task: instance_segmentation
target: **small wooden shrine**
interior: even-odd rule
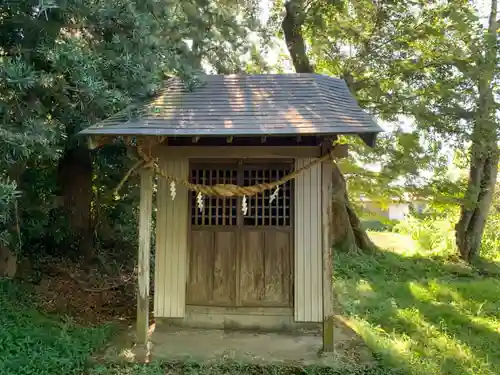
[[[322,327],[324,351],[331,351],[333,347],[332,260],[330,217],[332,195],[332,163],[345,149],[334,142],[340,134],[357,134],[371,146],[381,128],[359,107],[343,80],[315,74],[280,74],[274,75],[210,75],[199,78],[202,84],[190,90],[179,79],[170,79],[155,98],[132,113],[126,110],[81,132],[90,137],[90,143],[95,147],[119,136],[136,147],[141,160],[137,166],[141,176],[141,190],[139,232],[137,338],[140,343],[147,342],[150,265],[150,239],[154,174],[159,175],[156,196],[156,242],[154,272],[154,314],[156,323],[195,327],[270,330],[292,330],[314,326]]]

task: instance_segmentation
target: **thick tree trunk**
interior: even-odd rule
[[[473,158],[471,165],[471,170],[465,202],[462,204],[460,219],[456,226],[456,244],[462,258],[467,261],[471,261],[478,255],[486,221],[488,215],[491,207],[494,192],[499,160],[497,149],[491,151],[492,155],[486,158]]]
[[[333,210],[332,235],[333,245],[337,248],[347,251],[368,250],[375,248],[375,246],[363,228],[357,215],[349,201],[345,180],[337,165],[334,162],[333,169],[333,185],[334,193],[332,209]],[[301,73],[314,73],[314,69],[310,62],[306,52],[305,42],[301,32],[301,28],[304,21],[304,14],[301,0],[290,0],[285,3],[286,14],[282,22],[282,30],[284,34],[286,44],[296,72]]]
[[[64,202],[64,206],[67,216],[69,229],[78,245],[79,253],[84,256],[87,260],[91,260],[94,256],[93,231],[91,227],[91,219],[90,212],[92,199],[93,195],[92,190],[92,161],[89,151],[82,147],[67,150],[59,162],[59,182]]]
[[[471,160],[468,185],[461,211],[460,219],[456,225],[456,243],[461,257],[466,261],[470,261],[478,255],[486,221],[492,202],[497,177],[499,157],[497,143],[496,124],[496,105],[493,94],[493,83],[497,58],[497,0],[492,0],[490,14],[488,32],[486,36],[486,49],[482,63],[481,72],[478,81],[479,100],[474,121],[474,128],[472,136]]]

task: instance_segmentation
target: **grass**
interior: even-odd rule
[[[383,367],[411,375],[429,375],[442,374],[453,375],[472,374],[491,375],[500,373],[500,280],[481,276],[476,270],[439,256],[429,256],[420,252],[415,244],[400,242],[401,236],[390,234],[374,234],[373,239],[381,246],[392,248],[369,255],[355,255],[337,254],[335,280],[339,301],[345,313],[350,316],[354,326],[379,358]]]
[[[28,290],[10,281],[0,279],[0,374],[19,375],[80,375],[88,368],[88,358],[92,351],[104,344],[110,333],[110,327],[86,328],[80,327],[68,320],[62,320],[42,314],[33,307]]]
[[[97,368],[90,372],[90,375],[188,375],[231,375],[235,374],[248,375],[389,375],[389,373],[382,369],[360,370],[351,370],[347,371],[338,369],[332,369],[321,367],[311,367],[301,368],[297,366],[289,365],[254,365],[228,361],[224,362],[204,364],[180,362],[170,363],[161,363],[153,362],[147,365],[134,364],[109,366],[104,366]]]
[[[10,282],[0,281],[0,374],[25,375],[37,374],[120,375],[200,374],[207,375],[240,374],[281,375],[287,374],[372,375],[487,375],[500,374],[500,279],[482,276],[474,269],[432,252],[422,251],[419,245],[404,235],[377,232],[370,234],[377,244],[386,249],[370,254],[335,254],[335,284],[340,306],[354,328],[365,340],[380,362],[380,367],[368,371],[344,371],[282,366],[261,366],[232,363],[216,363],[208,365],[193,363],[111,364],[89,364],[87,360],[90,354],[106,342],[110,332],[109,327],[84,328],[67,321],[45,316],[34,309],[25,290]]]

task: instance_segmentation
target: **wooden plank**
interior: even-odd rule
[[[309,301],[311,307],[309,321],[317,321],[321,322],[323,317],[322,310],[323,299],[322,290],[322,226],[321,218],[322,206],[322,199],[321,194],[322,188],[321,181],[321,166],[320,164],[311,169],[310,180],[309,184],[310,188],[309,203],[310,208],[309,219],[309,229],[311,233],[311,247],[309,250],[310,255],[309,259],[310,279],[309,288],[307,292],[311,297]]]
[[[242,306],[261,306],[284,307],[291,306],[290,293],[293,276],[290,262],[291,256],[291,233],[286,231],[270,231],[258,229],[246,229],[242,230],[243,244],[241,249],[240,276],[239,290]]]
[[[321,213],[321,165],[316,165],[294,179],[295,186],[294,199],[294,241],[293,245],[294,257],[294,318],[296,322],[322,322],[323,318],[322,303],[322,270]],[[295,164],[295,168],[299,168],[311,162],[313,158],[297,158]]]
[[[323,352],[334,352],[334,332],[333,289],[333,253],[331,237],[332,211],[332,161],[327,161],[322,163],[321,167],[322,173],[321,177],[322,181],[322,212],[321,216],[322,222],[322,273],[323,285],[322,289],[323,299]]]
[[[163,317],[182,318],[185,314],[185,304],[187,263],[189,206],[188,197],[189,191],[177,183],[175,200],[172,200],[170,192],[170,183],[161,177],[158,181],[157,206],[155,272],[155,317]],[[160,167],[169,175],[188,179],[189,163],[187,159],[174,158],[168,160],[160,159]]]
[[[152,150],[153,156],[160,156],[168,159],[174,157],[199,158],[205,158],[208,156],[219,159],[236,158],[288,158],[319,157],[321,151],[319,146],[277,146],[273,147],[265,146],[246,146],[241,147],[227,146],[209,147],[211,146],[178,146],[158,145]]]
[[[187,307],[187,311],[190,313],[201,314],[207,314],[216,315],[223,314],[246,315],[266,315],[289,316],[293,316],[293,310],[288,307],[259,307],[253,306],[249,307],[247,306],[229,307],[207,306],[202,306],[192,305]]]
[[[265,240],[264,262],[265,276],[265,299],[266,303],[273,304],[273,306],[291,306],[290,294],[291,286],[291,280],[293,279],[292,270],[290,262],[291,256],[291,247],[290,240],[291,234],[286,232],[264,232]]]
[[[191,244],[189,254],[189,276],[187,286],[187,300],[190,305],[236,306],[236,250],[237,232],[228,232],[205,230],[193,230],[191,233]]]
[[[213,273],[212,300],[214,305],[222,306],[227,305],[234,306],[236,302],[236,262],[237,236],[237,232],[217,232],[213,235],[215,236],[214,263],[209,271]]]
[[[256,304],[264,300],[264,289],[265,281],[264,276],[265,272],[264,267],[264,234],[260,231],[242,230],[243,241],[243,245],[241,249],[240,268],[240,280],[239,287],[242,306]]]
[[[166,242],[167,244],[166,229],[168,224],[167,215],[167,200],[169,199],[168,188],[168,183],[165,179],[159,178],[157,186],[156,203],[157,210],[156,213],[156,241],[155,258],[154,303],[154,317],[165,317],[165,299],[167,286],[165,280],[167,272],[165,268],[167,253]],[[162,159],[160,161],[160,167],[164,167]]]
[[[335,158],[338,159],[343,158],[347,158],[348,156],[348,144],[336,144],[333,149]]]
[[[190,237],[191,237],[189,253],[189,277],[187,285],[187,304],[200,304],[202,305],[211,304],[212,296],[213,259],[215,240],[214,241],[215,233],[210,231],[202,230],[198,231],[191,231]]]
[[[166,209],[167,215],[166,222],[166,226],[161,230],[165,231],[166,243],[166,253],[164,266],[166,271],[163,275],[165,286],[164,315],[168,317],[174,317],[179,318],[185,316],[185,304],[187,259],[188,215],[188,201],[189,191],[177,183],[176,190],[176,195],[173,201],[170,192],[170,184],[167,180],[166,189],[167,200]],[[189,172],[189,161],[184,158],[163,159],[164,170],[171,175],[182,178],[187,179]]]
[[[304,274],[302,271],[302,266],[304,263],[304,232],[303,225],[304,192],[304,176],[297,176],[293,181],[295,185],[294,206],[294,253],[294,321],[301,321],[304,315],[303,311],[303,307],[305,299],[304,292]],[[300,168],[306,159],[297,159],[295,162],[295,169]]]
[[[138,257],[138,284],[137,307],[137,324],[136,328],[137,340],[137,344],[143,345],[148,343],[149,313],[149,293],[150,271],[150,255],[151,233],[152,200],[153,184],[153,173],[151,169],[142,169],[140,172],[140,194],[138,242],[139,242]]]

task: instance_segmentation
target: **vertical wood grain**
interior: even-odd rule
[[[236,298],[236,270],[235,261],[237,246],[237,235],[235,231],[227,231],[193,230],[191,233],[191,242],[189,250],[189,276],[187,286],[187,304],[197,305],[234,306]]]
[[[240,283],[239,285],[241,302],[242,306],[255,305],[264,300],[265,284],[264,253],[265,250],[264,235],[263,231],[254,231],[247,230],[242,233],[243,239],[243,245],[241,249],[240,276]]]
[[[215,305],[234,305],[236,300],[236,262],[237,240],[237,236],[236,232],[228,232],[218,231],[214,233],[214,252],[213,265],[210,271],[213,275],[212,300]]]
[[[188,226],[189,215],[188,190],[179,184],[176,185],[176,195],[173,201],[170,192],[170,184],[165,178],[159,178],[157,197],[156,249],[155,264],[155,316],[181,318],[185,316],[187,268]],[[184,158],[174,158],[168,159],[160,158],[160,167],[169,175],[189,179],[189,160]]]
[[[322,300],[322,258],[321,215],[321,165],[316,165],[300,174],[295,180],[294,217],[294,319],[298,322],[319,322],[323,321]],[[296,169],[310,163],[313,159],[308,158],[296,159],[295,165]]]
[[[274,306],[291,306],[290,295],[291,277],[292,271],[290,263],[291,255],[290,232],[277,232],[266,232],[265,235],[264,272],[265,284],[265,302]]]
[[[208,231],[192,231],[190,235],[191,237],[189,253],[189,278],[187,284],[187,303],[203,305],[211,303],[212,297],[213,275],[214,277],[213,263],[215,240],[215,233]]]
[[[332,161],[329,160],[322,163],[321,167],[322,171],[322,212],[321,216],[322,222],[322,275],[323,311],[323,351],[328,352],[333,352],[334,348],[334,327],[333,296],[333,254],[331,232],[332,216]]]
[[[290,254],[291,250],[291,236],[289,231],[270,231],[255,229],[253,230],[246,230],[242,232],[243,240],[243,245],[241,249],[240,279],[239,288],[242,306],[250,306],[287,307],[291,306],[290,296],[291,278]]]
[[[137,344],[146,344],[148,341],[149,315],[149,293],[150,271],[150,257],[151,235],[152,196],[153,188],[153,173],[151,169],[142,169],[140,172],[140,198],[139,215],[138,238],[139,245],[138,254],[138,285],[137,308],[137,322],[136,320],[137,340]]]

